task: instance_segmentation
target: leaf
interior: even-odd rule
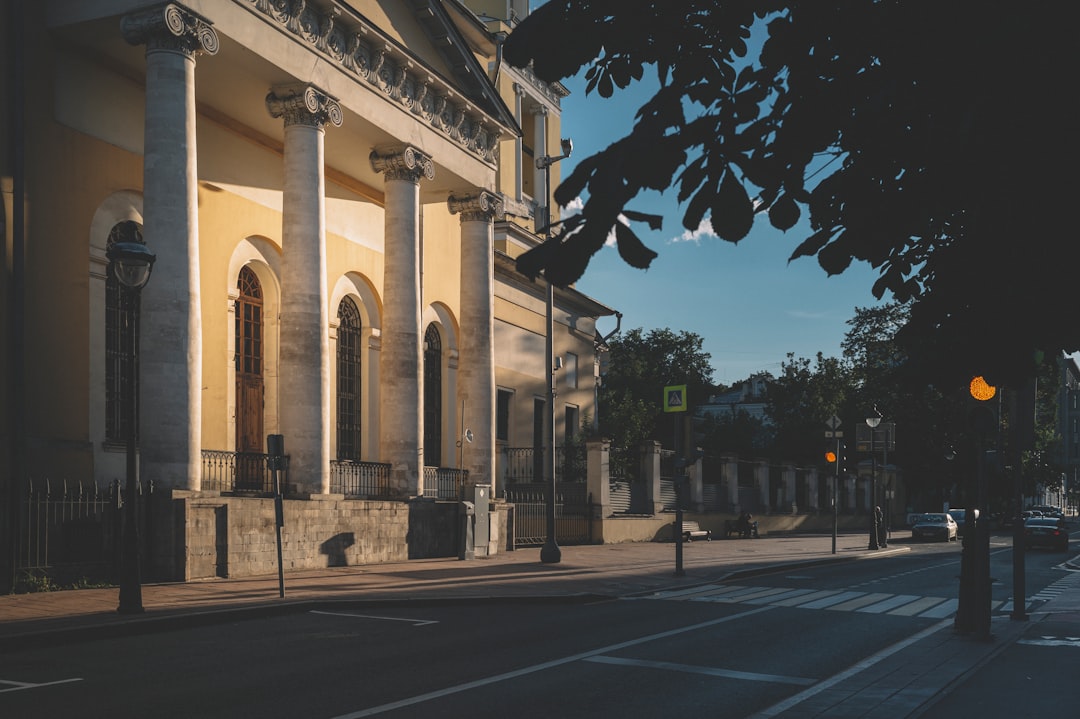
[[[730,242],[737,242],[746,237],[752,227],[754,219],[753,205],[743,185],[734,175],[733,168],[729,165],[711,206],[712,214],[711,220],[714,231],[723,239]]]
[[[658,231],[662,229],[663,216],[659,215],[645,213],[624,209],[622,213],[624,216],[633,221],[647,222],[651,230]]]
[[[616,222],[614,227],[615,231],[618,251],[623,260],[633,267],[640,269],[648,269],[651,263],[658,255],[643,244],[630,227],[621,222]]]
[[[800,218],[801,212],[798,205],[790,194],[786,193],[781,196],[769,207],[768,214],[770,222],[775,228],[785,232],[796,224]]]

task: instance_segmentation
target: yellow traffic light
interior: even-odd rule
[[[825,451],[825,457],[826,461],[830,463],[835,463],[837,458],[835,452],[831,451]]]
[[[976,376],[971,381],[969,385],[969,391],[971,396],[975,399],[981,401],[987,401],[991,399],[995,396],[997,391],[996,387],[989,385],[982,376]]]

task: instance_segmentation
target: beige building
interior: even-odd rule
[[[537,217],[550,192],[536,158],[560,154],[560,101],[566,90],[500,63],[499,43],[528,9],[526,0],[185,0],[182,4],[130,0],[46,0],[6,3],[0,12],[4,49],[0,219],[5,233],[0,308],[5,354],[0,358],[5,539],[18,536],[20,489],[28,477],[107,484],[125,478],[128,398],[126,295],[109,269],[111,245],[139,241],[157,257],[141,295],[138,330],[138,461],[141,480],[154,482],[148,565],[155,576],[175,579],[274,572],[274,474],[266,468],[267,435],[282,435],[285,449],[284,567],[296,568],[456,554],[459,546],[459,499],[481,484],[498,498],[506,487],[511,456],[542,454],[547,393],[545,285],[517,274],[513,259],[538,242]],[[572,289],[557,289],[552,314],[557,372],[556,443],[570,439],[595,411],[597,318],[614,311]],[[495,504],[488,552],[506,546],[505,508]]]

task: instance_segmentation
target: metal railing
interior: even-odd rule
[[[464,495],[464,487],[467,482],[469,474],[468,470],[443,467],[430,467],[424,466],[424,473],[423,496],[428,498],[443,499],[462,499]]]
[[[202,463],[202,489],[230,493],[254,493],[273,494],[275,490],[273,474],[268,465],[268,457],[266,453],[209,450],[203,449],[201,453]],[[286,455],[283,459],[280,481],[282,493],[287,495],[289,486],[288,479],[289,457]]]
[[[383,499],[391,497],[390,476],[391,465],[387,463],[345,460],[337,460],[330,463],[330,492],[356,498]]]
[[[501,450],[504,456],[505,480],[508,484],[521,484],[544,481],[545,448],[521,447],[506,447]],[[585,482],[587,478],[587,449],[583,443],[565,446],[556,446],[555,455],[555,479],[559,482]]]

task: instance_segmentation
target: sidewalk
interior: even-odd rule
[[[726,577],[771,571],[792,563],[825,562],[884,557],[903,548],[868,552],[865,534],[838,535],[835,556],[830,535],[771,536],[754,539],[696,541],[683,545],[683,576],[675,577],[675,544],[651,542],[561,547],[561,562],[552,565],[539,562],[539,548],[526,548],[466,561],[450,558],[367,565],[285,573],[282,599],[277,575],[142,585],[143,615],[117,615],[118,588],[88,589],[0,596],[0,650],[108,636],[234,619],[241,613],[276,613],[301,610],[314,602],[474,601],[503,600],[584,600],[590,597],[614,598],[721,580]]]
[[[834,555],[831,535],[799,535],[695,542],[683,545],[683,576],[675,576],[675,545],[668,543],[637,543],[562,547],[559,564],[542,564],[536,547],[473,560],[437,559],[286,573],[282,599],[277,576],[143,585],[144,615],[117,615],[118,589],[111,588],[0,596],[0,651],[53,646],[75,641],[233,621],[240,618],[306,610],[329,603],[399,603],[511,601],[582,601],[633,596],[778,571],[794,565],[888,558],[910,550],[901,544],[869,552],[865,533],[839,535]],[[1013,621],[1003,615],[994,615],[991,642],[955,635],[948,619],[904,642],[755,716],[791,719],[873,717],[877,719],[913,719],[926,713],[942,697],[959,688],[1047,617],[1072,619],[1080,628],[1080,598],[1070,593],[1048,603],[1026,621]],[[1016,691],[1030,692],[1061,683],[1064,677],[1017,678]],[[1011,692],[1013,687],[997,686],[996,691]]]

